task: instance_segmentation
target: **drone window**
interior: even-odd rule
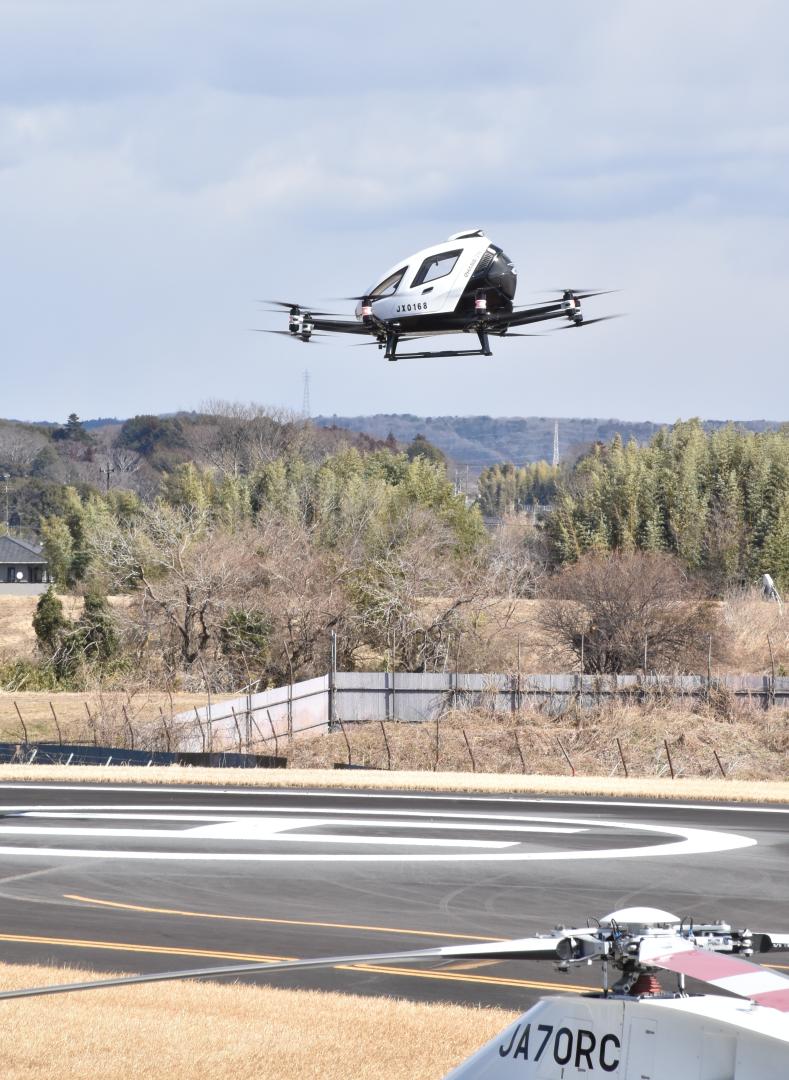
[[[461,253],[461,249],[438,253],[424,260],[412,283],[411,288],[430,282],[447,275],[452,272]]]
[[[383,281],[370,292],[369,297],[379,299],[391,295],[395,293],[404,275],[407,268],[404,268],[391,275]]]

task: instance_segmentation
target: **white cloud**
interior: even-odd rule
[[[68,400],[81,414],[166,410],[214,395],[298,400],[298,373],[309,355],[324,410],[599,412],[666,418],[684,412],[756,415],[765,399],[749,387],[779,380],[784,347],[780,319],[754,316],[787,283],[788,90],[784,59],[789,14],[778,2],[691,9],[675,0],[590,6],[574,1],[555,9],[507,1],[492,10],[464,0],[451,8],[406,1],[387,14],[354,0],[323,6],[303,0],[288,7],[245,0],[0,2],[5,32],[0,78],[0,293],[4,298],[0,348],[41,373],[36,390],[4,387],[0,415],[59,415]],[[477,382],[477,362],[432,365],[383,367],[375,351],[334,345],[305,355],[295,344],[244,333],[258,319],[251,298],[284,292],[314,298],[356,292],[399,256],[463,227],[480,224],[518,261],[523,291],[541,284],[622,284],[631,319],[543,341],[501,343],[495,378]],[[789,412],[777,391],[774,416]]]

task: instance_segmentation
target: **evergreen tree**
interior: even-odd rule
[[[62,645],[64,635],[70,626],[69,621],[64,616],[62,603],[51,585],[39,598],[33,618],[33,625],[39,648],[44,654],[50,657],[54,656]]]
[[[104,664],[114,658],[119,652],[119,642],[112,613],[106,598],[103,594],[93,591],[85,595],[83,612],[76,624],[76,646],[81,650],[82,656],[86,661]]]

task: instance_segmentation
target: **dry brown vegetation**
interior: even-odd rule
[[[550,601],[516,598],[512,599],[492,599],[479,607],[467,634],[460,641],[460,670],[516,671],[519,647],[521,671],[547,673],[573,670],[578,665],[573,653],[541,629],[543,607]],[[725,600],[715,604],[721,623],[720,634],[726,656],[712,656],[715,673],[769,673],[771,667],[770,644],[776,667],[789,672],[789,612],[783,616],[777,604],[764,603],[754,591],[734,592]],[[0,596],[0,660],[34,657],[37,648],[31,621],[37,597]],[[65,615],[77,618],[82,608],[82,597],[63,597]],[[122,616],[131,602],[130,596],[109,597],[113,609]],[[379,669],[383,657],[369,653],[362,666]],[[423,601],[427,613],[439,610],[442,601]]]
[[[159,691],[145,690],[132,693],[96,690],[89,692],[0,692],[0,740],[6,742],[47,740],[70,744],[130,747],[135,740],[139,746],[147,731],[154,730],[158,742],[162,742],[163,716],[169,728],[171,714],[206,705],[206,694],[177,693],[172,695]],[[224,700],[221,696],[212,696],[212,701]],[[130,738],[129,724],[134,732]]]
[[[728,642],[731,659],[728,670],[735,672],[769,673],[774,662],[777,674],[789,674],[789,612],[774,603],[766,603],[749,591],[732,594],[721,606],[721,616]]]
[[[354,1075],[369,1080],[437,1080],[515,1017],[504,1010],[418,1004],[405,1001],[248,986],[181,982],[116,988],[85,993],[2,1002],[5,1036],[0,1049],[0,1074],[4,1080],[124,1080],[133,1075],[179,1079],[234,1077],[238,1080],[282,1080],[288,1078],[343,1080]],[[74,969],[1,965],[0,985],[3,989],[77,981],[86,975]]]
[[[789,711],[737,706],[722,692],[709,703],[686,704],[655,701],[640,704],[614,703],[587,710],[572,710],[554,718],[528,708],[518,713],[449,712],[437,722],[346,725],[344,731],[294,742],[287,752],[292,767],[327,768],[338,762],[381,768],[512,774],[520,773],[554,775],[572,771],[585,776],[624,776],[626,768],[631,777],[670,777],[672,767],[677,777],[724,777],[735,779],[783,780],[789,776]]]
[[[95,784],[211,785],[225,787],[360,789],[443,792],[507,793],[524,795],[641,798],[656,800],[681,800],[789,804],[789,781],[766,781],[654,777],[524,775],[410,771],[385,772],[368,769],[345,771],[300,768],[286,769],[223,769],[173,766],[144,768],[134,767],[0,765],[0,782],[81,782]]]

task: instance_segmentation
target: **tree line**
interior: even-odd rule
[[[569,565],[588,552],[661,552],[677,555],[688,569],[702,574],[715,592],[721,593],[729,586],[752,582],[766,571],[785,589],[789,587],[789,428],[755,433],[729,425],[707,433],[697,419],[660,430],[645,447],[615,437],[609,444],[596,444],[570,468],[554,469],[545,462],[519,468],[507,464],[486,470],[480,478],[480,505],[485,514],[499,515],[541,504],[551,504],[543,523],[553,566]]]
[[[645,448],[618,438],[597,445],[570,467],[498,465],[482,474],[476,504],[453,490],[442,455],[422,436],[403,449],[394,439],[365,441],[254,407],[224,406],[187,423],[135,418],[114,434],[117,451],[146,455],[146,480],[135,486],[62,484],[40,513],[40,534],[57,587],[84,595],[84,612],[75,620],[66,619],[54,592],[42,599],[36,622],[44,678],[75,687],[92,678],[144,678],[158,686],[218,690],[277,684],[325,672],[331,634],[336,634],[341,668],[392,666],[398,670],[502,670],[491,630],[496,619],[511,619],[518,598],[545,598],[536,621],[584,671],[632,671],[648,646],[650,662],[666,670],[696,665],[717,630],[709,598],[768,570],[783,588],[789,585],[789,431],[754,434],[729,427],[707,434],[696,420],[659,432]],[[88,446],[72,417],[55,443]],[[503,527],[485,528],[482,512],[503,515]]]

